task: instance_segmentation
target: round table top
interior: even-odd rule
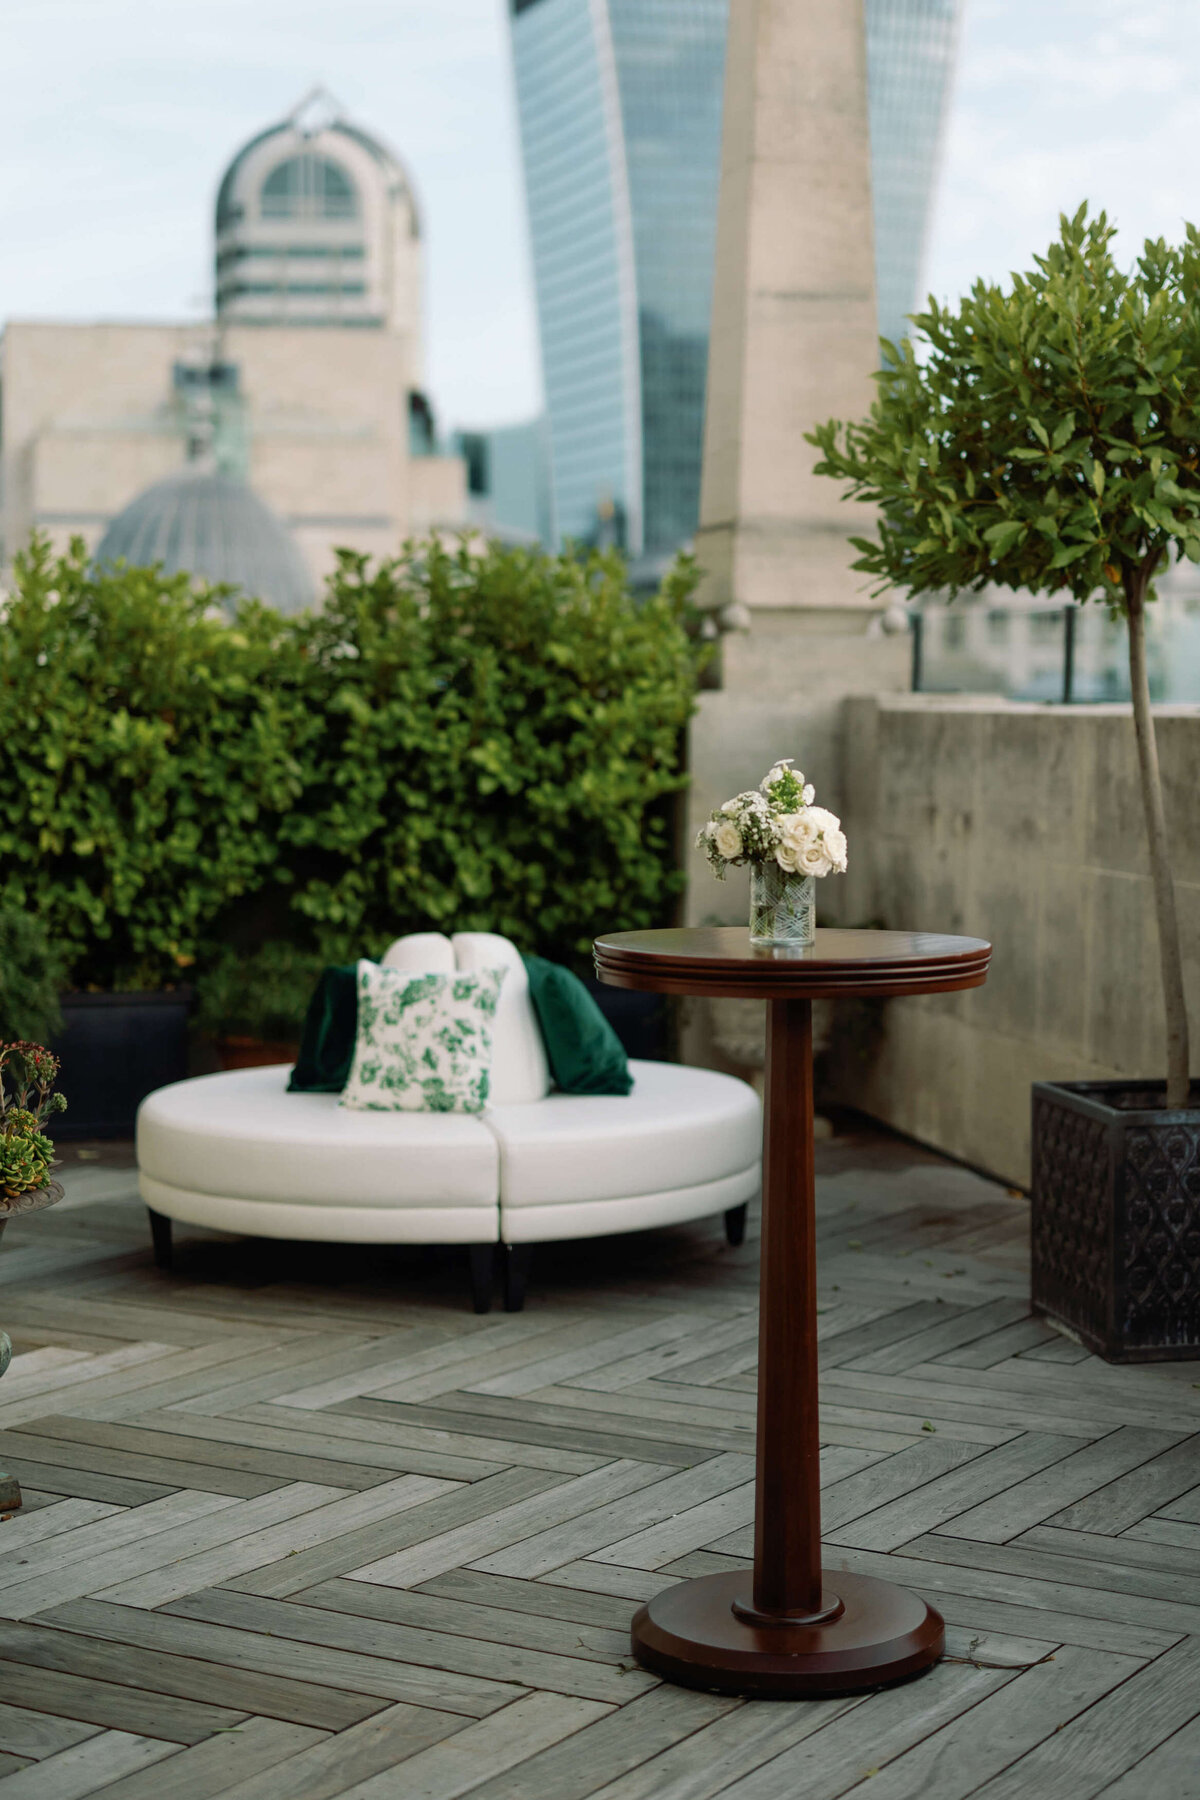
[[[593,949],[599,981],[612,986],[670,993],[770,999],[902,996],[954,991],[984,984],[992,946],[981,939],[941,934],[876,930],[818,929],[811,947],[769,946],[752,943],[745,926],[619,932],[597,939]]]

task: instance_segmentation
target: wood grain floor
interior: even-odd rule
[[[157,1273],[125,1153],[69,1154],[63,1205],[11,1227],[0,1255],[0,1316],[19,1352],[0,1388],[0,1463],[21,1478],[27,1507],[0,1526],[0,1800],[454,1800],[835,1800],[1025,1800],[1195,1800],[1200,1793],[1200,1364],[1110,1369],[1030,1318],[1025,1301],[1025,1201],[911,1146],[865,1130],[820,1145],[825,1532],[829,1565],[897,1578],[930,1596],[949,1622],[948,1659],[917,1683],[876,1695],[810,1703],[749,1703],[667,1687],[632,1664],[626,1632],[636,1604],[676,1579],[741,1565],[752,1549],[756,1240],[728,1250],[715,1223],[542,1252],[525,1315],[472,1315],[455,1254],[252,1243],[179,1229],[176,1272]]]

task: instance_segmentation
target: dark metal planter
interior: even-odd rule
[[[1090,1350],[1116,1363],[1200,1358],[1200,1089],[1193,1087],[1189,1107],[1169,1111],[1161,1106],[1161,1082],[1035,1083],[1032,1104],[1032,1301],[1034,1309],[1068,1328]]]
[[[49,1131],[56,1140],[125,1138],[133,1135],[136,1108],[148,1092],[188,1076],[188,1017],[193,990],[183,989],[134,993],[71,992],[62,996],[63,1029],[51,1046],[63,1065],[59,1086],[68,1099],[68,1110],[51,1121]]]

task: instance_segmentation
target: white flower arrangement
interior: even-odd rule
[[[775,862],[785,873],[819,877],[847,871],[847,843],[837,815],[814,804],[814,788],[792,767],[790,758],[776,762],[756,790],[744,792],[727,801],[712,814],[697,836],[696,847],[705,853],[717,878],[723,880],[729,867]]]

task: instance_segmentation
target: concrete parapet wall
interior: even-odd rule
[[[964,696],[888,695],[845,702],[845,821],[851,842],[842,912],[845,921],[986,936],[995,946],[988,986],[969,993],[884,1003],[877,1018],[859,1019],[839,1057],[837,1078],[842,1097],[901,1130],[1023,1186],[1029,1179],[1029,1085],[1036,1080],[1159,1076],[1164,1068],[1164,1030],[1157,943],[1130,708],[1122,705],[1046,706]],[[1195,1047],[1200,1045],[1200,706],[1155,709]]]

